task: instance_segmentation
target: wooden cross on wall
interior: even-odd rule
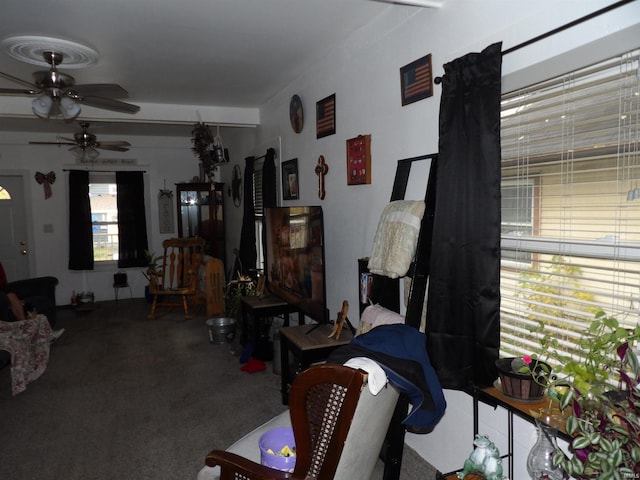
[[[321,155],[318,160],[318,164],[315,168],[315,172],[318,176],[318,196],[322,201],[325,197],[325,176],[328,171],[328,166],[325,161],[324,156]]]

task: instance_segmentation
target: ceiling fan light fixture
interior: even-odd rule
[[[32,110],[38,117],[46,119],[49,118],[53,104],[53,99],[47,94],[43,94],[35,98],[32,102]]]
[[[78,145],[70,149],[76,158],[79,163],[83,163],[92,162],[96,160],[99,156],[99,152],[94,148],[89,146],[85,147]]]
[[[81,110],[80,105],[70,98],[64,95],[60,100],[60,110],[62,115],[64,119],[69,120],[74,118],[78,116]]]

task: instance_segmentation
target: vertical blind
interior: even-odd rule
[[[503,95],[501,117],[502,169],[501,356],[511,356],[538,353],[539,344],[533,329],[544,323],[546,332],[555,337],[565,351],[578,355],[573,349],[578,337],[600,309],[624,325],[636,326],[640,311],[640,75],[638,61],[640,50],[635,50],[591,66]]]

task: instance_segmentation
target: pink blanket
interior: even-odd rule
[[[39,314],[34,317],[22,321],[8,322],[0,321],[0,349],[8,351],[11,355],[12,394],[16,395],[26,390],[27,384],[34,381],[41,376],[47,368],[49,356],[52,330],[45,315]]]

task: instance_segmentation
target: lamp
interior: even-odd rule
[[[67,96],[63,96],[60,100],[60,110],[62,115],[64,119],[72,119],[76,117],[80,113],[81,109],[79,105],[73,100]]]
[[[81,163],[92,162],[99,156],[99,152],[94,148],[90,146],[82,146],[78,145],[73,147],[70,149],[76,157],[77,161]]]
[[[53,105],[53,99],[46,93],[41,95],[32,101],[32,109],[35,114],[40,117],[45,119],[49,118],[50,113]]]
[[[46,119],[52,116],[62,115],[63,118],[67,120],[75,118],[81,111],[80,105],[66,95],[61,98],[56,97],[54,98],[47,93],[44,93],[32,101],[32,111],[38,116]]]

